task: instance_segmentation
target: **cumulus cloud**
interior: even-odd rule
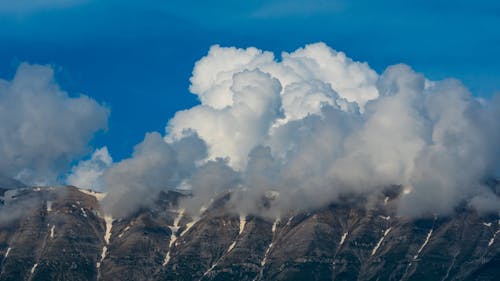
[[[211,159],[229,156],[231,165],[238,168],[244,166],[249,152],[269,134],[269,128],[293,120],[300,119],[310,114],[318,114],[324,105],[331,105],[349,111],[356,111],[364,106],[367,101],[378,96],[376,88],[377,74],[364,63],[355,62],[346,57],[344,53],[335,51],[322,43],[307,46],[292,53],[283,53],[281,62],[276,61],[273,54],[253,48],[244,49],[212,47],[207,56],[198,61],[193,71],[190,90],[200,98],[201,105],[178,113],[169,123],[167,130],[169,140],[182,137],[190,129],[195,130],[201,138],[210,143],[209,152]]]
[[[75,166],[73,166],[69,175],[67,176],[66,183],[77,187],[91,189],[99,191],[103,191],[103,175],[105,170],[110,167],[113,162],[112,158],[109,153],[107,147],[102,147],[94,151],[90,159],[81,161]]]
[[[245,70],[253,70],[258,69],[263,72],[268,73],[279,81],[283,89],[290,85],[303,83],[307,84],[317,82],[322,82],[326,84],[342,98],[350,102],[355,102],[362,107],[368,100],[376,98],[378,94],[376,87],[378,74],[365,63],[356,62],[347,57],[343,52],[337,52],[323,43],[317,43],[298,49],[292,53],[282,52],[281,61],[277,61],[273,53],[254,48],[240,49],[232,47],[224,48],[217,45],[212,46],[207,55],[198,61],[195,65],[191,79],[190,91],[198,96],[202,104],[216,109],[220,109],[233,104],[233,93],[230,89],[233,83],[233,76]],[[318,112],[320,108],[316,107],[312,113]],[[330,97],[335,101],[336,96]],[[284,108],[285,114],[288,108]]]
[[[151,147],[146,156],[137,148],[132,158],[119,163],[115,169],[117,177],[110,172],[107,183],[125,198],[131,194],[184,184],[191,187],[193,194],[184,204],[193,210],[206,205],[218,193],[233,190],[233,204],[237,211],[275,216],[283,212],[319,207],[347,195],[370,196],[378,194],[390,186],[398,185],[407,190],[398,200],[399,213],[411,216],[449,213],[460,204],[466,203],[480,211],[498,211],[500,199],[484,182],[498,171],[500,134],[500,98],[494,96],[491,100],[477,99],[457,80],[431,81],[405,65],[389,66],[380,76],[365,63],[357,62],[319,42],[282,55],[278,60],[272,53],[252,48],[242,49],[214,46],[194,67],[190,90],[199,97],[200,105],[177,113],[168,123],[163,141],[158,134],[147,136],[142,146]],[[185,172],[177,173],[177,144],[193,136],[205,145],[196,156],[180,162],[191,164]],[[273,197],[272,205],[263,208],[262,197]]]
[[[34,65],[24,63],[19,66],[15,75],[12,80],[0,80],[0,172],[6,176],[17,179],[28,184],[45,184],[57,182],[59,176],[67,170],[71,162],[88,152],[88,143],[96,132],[106,128],[109,110],[87,96],[70,97],[67,93],[60,89],[54,79],[54,71],[50,66]]]
[[[104,173],[104,181],[106,188],[107,195],[102,201],[105,211],[117,216],[124,216],[143,207],[150,206],[158,197],[159,192],[163,190],[173,189],[181,184],[184,179],[189,178],[195,169],[196,161],[206,158],[206,150],[204,142],[194,135],[184,138],[172,145],[165,142],[159,133],[154,132],[146,134],[145,139],[135,147],[131,158],[120,161],[108,169]]]
[[[214,159],[220,157],[224,158],[229,156],[231,164],[236,167],[244,166],[248,152],[266,137],[273,122],[280,114],[280,95],[281,87],[278,80],[258,70],[244,71],[233,75],[232,85],[228,88],[232,96],[232,105],[219,109],[204,104],[185,111],[178,112],[169,125],[170,139],[176,140],[194,131],[204,140],[210,144],[210,157]]]

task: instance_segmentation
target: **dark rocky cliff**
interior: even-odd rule
[[[177,201],[181,193],[171,192],[162,194],[155,207],[141,210],[124,219],[115,220],[100,215],[98,198],[102,195],[71,187],[56,188],[27,188],[0,192],[2,212],[13,212],[2,216],[12,218],[0,220],[0,280],[500,280],[500,221],[498,215],[482,216],[466,209],[460,210],[454,216],[412,220],[396,217],[390,198],[381,198],[380,202],[369,209],[351,204],[336,204],[306,213],[291,215],[275,221],[253,216],[241,216],[227,213],[223,207],[230,193],[218,199],[199,217],[192,217],[177,208]],[[24,211],[19,213],[12,211],[16,205],[23,206]]]

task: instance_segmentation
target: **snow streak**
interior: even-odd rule
[[[388,235],[392,228],[390,227],[384,231],[384,234],[380,239],[375,247],[372,251],[371,256],[375,255],[378,249],[381,245],[387,235]]]
[[[177,238],[176,234],[179,228],[179,223],[184,213],[184,209],[182,209],[178,211],[178,214],[174,220],[173,225],[174,226],[169,226],[169,227],[171,231],[171,235],[169,245],[169,247],[163,263],[163,266],[166,266],[168,263],[170,259],[170,251],[175,242],[176,242]]]
[[[107,251],[112,231],[113,218],[111,216],[107,215],[103,217],[105,218],[104,219],[106,224],[106,229],[104,238],[105,242],[105,244],[102,249],[101,257],[100,262],[97,263],[97,268],[100,268],[100,266],[102,262],[105,258],[107,254]]]
[[[425,248],[429,241],[432,235],[433,231],[433,229],[429,229],[431,230],[429,231],[424,242],[421,246],[417,252],[417,253],[413,258],[414,260],[418,259],[418,257],[423,250]]]

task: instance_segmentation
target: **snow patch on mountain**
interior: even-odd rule
[[[425,240],[418,250],[416,255],[414,255],[413,259],[416,260],[417,260],[420,254],[426,246],[428,243],[432,235],[433,231],[433,229],[429,229],[431,230],[428,232]]]
[[[169,226],[169,227],[171,231],[171,235],[167,253],[165,257],[163,262],[163,266],[166,266],[170,260],[170,251],[177,239],[177,234],[176,234],[179,228],[179,223],[184,213],[184,209],[180,209],[182,210],[179,210],[175,219],[174,218],[173,226]]]
[[[378,242],[373,250],[372,249],[371,256],[375,255],[377,251],[381,245],[387,235],[388,235],[392,228],[390,226],[389,228],[385,230],[383,235]]]

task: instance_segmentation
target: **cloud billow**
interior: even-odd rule
[[[405,65],[389,66],[380,76],[365,63],[357,62],[321,43],[306,46],[291,53],[283,53],[278,61],[272,53],[252,48],[242,49],[214,46],[194,67],[190,91],[199,97],[200,105],[178,112],[168,123],[163,142],[156,136],[150,151],[156,157],[144,157],[143,153],[135,152],[132,158],[123,161],[108,170],[105,183],[110,197],[116,190],[125,198],[136,196],[136,190],[142,193],[158,192],[160,187],[188,184],[192,188],[193,198],[185,204],[193,210],[208,204],[215,194],[232,189],[238,192],[234,202],[240,212],[266,212],[274,216],[287,211],[318,207],[336,200],[346,194],[369,196],[379,193],[389,186],[400,185],[405,191],[398,200],[399,213],[416,217],[432,213],[448,213],[464,202],[481,211],[499,211],[500,198],[482,182],[498,173],[500,133],[500,98],[481,99],[474,96],[457,80],[431,81]],[[176,172],[178,168],[176,145],[193,136],[202,144],[196,155],[182,160],[182,173]],[[271,190],[278,195],[267,211],[256,209],[257,202]],[[110,204],[110,210],[123,215],[122,208],[131,209],[120,204]],[[135,184],[124,189],[123,175],[130,177],[127,182]],[[150,145],[152,135],[148,135],[143,145]]]
[[[50,66],[23,64],[19,66],[15,75],[12,80],[0,80],[0,173],[28,184],[51,184],[56,183],[69,167],[71,163],[88,152],[88,144],[96,132],[106,129],[109,112],[108,108],[85,95],[71,97],[58,86],[54,79],[54,71]]]

